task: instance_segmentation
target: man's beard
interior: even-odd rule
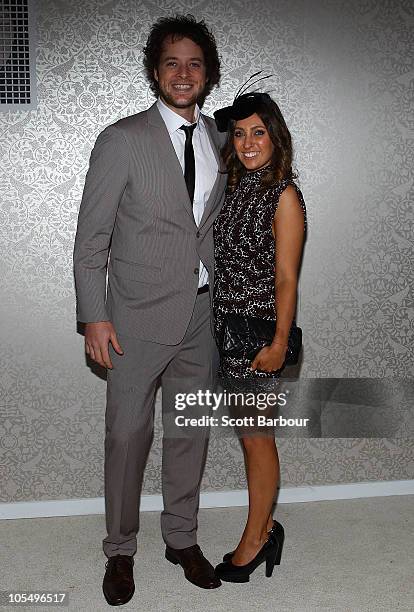
[[[187,108],[193,106],[197,103],[199,99],[203,97],[204,93],[203,91],[197,94],[186,100],[177,101],[175,98],[166,92],[160,90],[160,97],[169,105],[173,107],[180,108]]]

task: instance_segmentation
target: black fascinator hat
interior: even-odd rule
[[[270,94],[258,92],[243,93],[248,88],[260,81],[268,78],[274,75],[269,75],[262,77],[251,83],[251,80],[263,71],[259,71],[249,77],[249,78],[238,91],[231,106],[228,106],[218,110],[213,113],[218,131],[223,132],[227,131],[231,120],[239,120],[244,119],[255,113],[259,105],[271,102]]]

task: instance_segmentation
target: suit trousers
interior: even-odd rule
[[[200,487],[207,452],[209,427],[189,428],[174,427],[175,416],[184,413],[186,417],[200,416],[199,406],[189,407],[178,413],[175,408],[175,398],[178,393],[190,393],[214,387],[218,365],[218,352],[211,332],[209,292],[197,296],[189,325],[182,341],[176,345],[164,345],[124,335],[117,335],[124,354],[119,356],[110,345],[109,349],[113,367],[107,371],[107,400],[105,420],[105,504],[107,536],[103,541],[103,549],[107,558],[118,554],[134,556],[137,549],[137,534],[139,530],[139,505],[144,471],[153,436],[155,394],[160,383],[162,388],[163,439],[162,444],[162,491],[164,507],[161,517],[161,531],[165,543],[172,548],[181,549],[196,544]]]

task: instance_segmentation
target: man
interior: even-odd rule
[[[152,438],[156,386],[161,381],[164,425],[173,412],[174,394],[211,388],[215,374],[217,355],[211,324],[211,304],[213,280],[213,224],[222,203],[226,179],[219,153],[221,143],[213,121],[200,113],[199,105],[220,80],[220,66],[214,38],[202,21],[198,23],[191,15],[157,20],[152,29],[144,51],[144,67],[158,101],[146,111],[122,119],[100,132],[92,152],[80,209],[74,251],[74,268],[77,297],[77,319],[85,324],[85,351],[92,359],[108,369],[105,448],[105,496],[107,536],[103,541],[103,549],[108,559],[103,585],[104,596],[110,605],[120,605],[130,600],[134,592],[133,565],[139,521],[138,509],[144,469]],[[163,508],[161,526],[168,560],[183,567],[187,580],[202,588],[215,588],[221,585],[197,544],[196,538],[200,485],[206,455],[208,430],[204,428],[193,435],[173,434],[164,427],[162,472]],[[108,273],[107,295],[105,299],[106,269]]]

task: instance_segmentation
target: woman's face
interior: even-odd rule
[[[238,158],[248,171],[257,170],[269,164],[273,153],[274,147],[267,130],[259,115],[255,113],[246,119],[238,120],[235,125],[233,141],[236,153]]]

